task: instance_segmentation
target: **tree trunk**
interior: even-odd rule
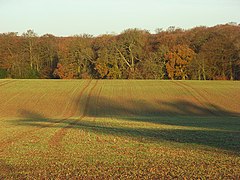
[[[202,70],[198,69],[198,80],[201,80],[201,71]]]
[[[33,61],[32,48],[32,44],[33,43],[29,42],[29,52],[30,64],[30,68],[33,69]]]
[[[233,73],[234,75],[233,70],[232,61],[230,59],[230,80],[234,80]]]
[[[206,80],[205,66],[205,62],[203,58],[202,71],[203,75],[203,79]]]

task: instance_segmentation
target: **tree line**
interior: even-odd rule
[[[110,34],[106,34],[96,37],[86,34],[67,37],[57,37],[51,34],[46,34],[42,36],[38,36],[33,30],[29,30],[21,35],[15,32],[3,33],[0,34],[0,78],[37,78],[48,79],[52,78],[63,79],[85,79],[89,78],[102,79],[149,79],[196,80],[240,80],[240,25],[230,23],[222,25],[211,27],[201,26],[186,30],[170,26],[167,30],[157,29],[155,34],[151,34],[149,31],[138,29],[128,29],[117,35]]]

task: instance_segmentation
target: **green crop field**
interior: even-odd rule
[[[229,179],[240,179],[240,82],[220,81],[163,81],[119,80],[0,80],[0,179],[67,179],[71,178],[80,179],[158,179],[163,178],[170,179],[175,178],[182,179],[186,178]]]

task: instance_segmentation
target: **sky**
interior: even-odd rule
[[[33,29],[39,36],[47,33],[56,35],[57,36],[66,36],[84,34],[90,34],[95,36],[103,34],[117,34],[128,28],[133,28],[146,29],[153,33],[157,28],[161,28],[165,29],[171,26],[187,29],[199,26],[213,26],[219,24],[224,24],[230,22],[240,23],[240,0],[0,0],[0,33],[7,32],[17,32],[21,34],[29,29]]]

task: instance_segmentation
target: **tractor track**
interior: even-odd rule
[[[98,109],[98,104],[100,99],[100,95],[102,91],[102,87],[101,86],[97,94],[96,105],[97,108],[94,115],[94,122],[97,116],[98,116],[98,111],[97,113]]]
[[[12,145],[22,139],[28,136],[31,136],[35,134],[39,131],[43,129],[53,127],[67,120],[71,117],[72,117],[73,113],[72,113],[66,118],[64,118],[57,121],[50,121],[51,124],[39,127],[35,127],[34,129],[23,132],[11,138],[0,143],[0,152],[2,151],[9,146]],[[89,82],[84,86],[84,90],[90,85],[91,81],[87,81]],[[82,91],[83,93],[83,90]]]
[[[88,108],[89,106],[90,99],[93,91],[96,87],[98,83],[98,80],[97,80],[93,87],[90,90],[87,97],[85,106],[84,107],[83,114],[77,119],[70,122],[69,123],[68,125],[62,128],[56,132],[55,133],[49,141],[49,146],[52,147],[57,147],[61,144],[60,143],[64,137],[68,132],[68,130],[72,128],[76,125],[77,125],[78,121],[84,119],[82,118],[86,117]],[[80,96],[78,102],[79,105],[82,96],[84,92],[89,86],[87,86],[81,91]]]
[[[77,95],[78,89],[80,87],[76,87],[74,88],[73,88],[72,92],[68,101],[66,104],[64,109],[61,115],[61,118],[62,116],[64,120],[68,119],[74,115],[73,111],[70,110],[75,107],[74,106],[73,104],[75,103],[72,103],[71,97],[75,97],[73,96]],[[88,86],[90,82],[87,82],[89,83],[85,86]]]
[[[7,80],[5,81],[4,81],[0,83],[0,87],[11,83],[13,83],[17,80]]]
[[[100,95],[102,91],[102,87],[101,86],[97,94],[96,105],[95,113],[93,118],[93,122],[96,122],[96,120],[98,116],[98,104],[100,99]]]
[[[6,83],[4,82],[8,82],[8,80],[1,80],[0,83],[0,85]]]
[[[216,116],[223,116],[229,113],[225,112],[227,113],[219,111],[220,110],[215,107],[217,106],[214,106],[213,102],[209,101],[205,96],[206,95],[202,94],[194,89],[191,85],[187,85],[186,83],[182,82],[182,84],[186,86],[188,88],[192,89],[192,91],[196,93],[197,95],[198,93],[198,96],[206,102],[208,103],[208,106],[206,106],[205,104],[206,109],[208,107],[208,108],[211,112],[212,109],[212,114],[214,114]],[[227,96],[226,95],[221,93],[221,96],[225,97],[225,99],[229,97]],[[205,90],[201,90],[204,91],[205,93],[209,93]],[[236,103],[239,104],[239,102]],[[235,100],[234,97],[233,99]],[[210,106],[210,110],[209,108]]]
[[[206,111],[207,111],[211,114],[215,116],[219,116],[220,115],[216,113],[216,108],[212,105],[211,104],[208,99],[206,99],[203,95],[198,92],[192,87],[188,85],[187,85],[183,82],[171,81],[175,84],[181,87],[186,90],[189,94],[191,94],[194,99],[203,107],[204,107]],[[208,102],[208,105],[207,105],[202,101]]]

